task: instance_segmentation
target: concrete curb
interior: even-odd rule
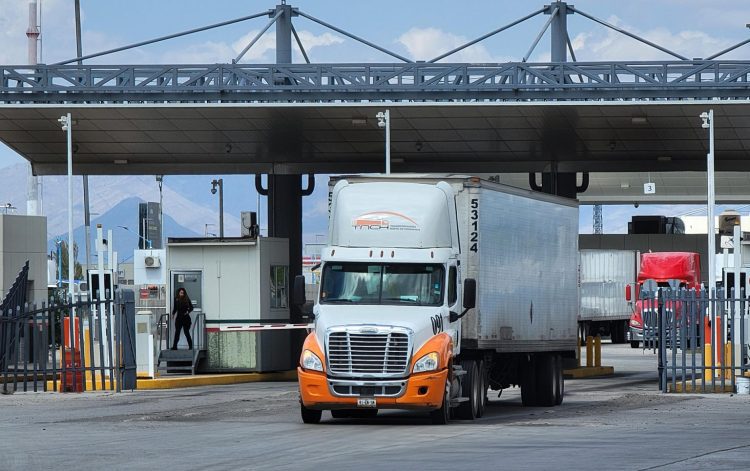
[[[601,366],[599,367],[582,367],[564,370],[564,377],[571,379],[578,379],[595,377],[608,376],[614,375],[614,367],[610,366]]]
[[[165,376],[154,378],[137,378],[137,390],[177,389],[201,386],[224,385],[257,382],[297,381],[297,370],[290,370],[281,372],[261,373],[217,374],[174,376]],[[107,377],[104,390],[101,386],[101,378],[96,383],[96,391],[110,391],[110,383]],[[93,385],[91,380],[86,380],[86,392],[93,392]],[[47,381],[47,391],[54,392],[52,381]],[[62,391],[62,383],[58,379],[57,386],[57,392]]]

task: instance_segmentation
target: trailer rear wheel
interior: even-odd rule
[[[532,357],[529,361],[524,364],[525,368],[521,376],[521,391],[522,405],[528,407],[532,407],[537,405],[537,396],[536,385],[537,381],[536,366],[536,358]]]
[[[554,406],[556,402],[557,369],[555,367],[556,364],[555,359],[556,355],[550,354],[542,354],[537,357],[537,366],[536,370],[537,376],[537,397],[538,401],[537,405],[547,407]]]
[[[528,363],[521,388],[522,402],[523,406],[542,406],[547,407],[555,405],[556,397],[555,393],[557,380],[555,369],[554,355],[548,354],[539,354],[533,356]]]
[[[555,355],[556,386],[555,391],[555,405],[561,405],[563,401],[564,395],[564,373],[562,357],[561,355]]]
[[[320,422],[322,415],[322,410],[315,410],[306,408],[302,403],[301,406],[301,414],[303,422],[307,424],[316,424]]]
[[[464,420],[473,420],[479,416],[479,409],[482,398],[482,389],[481,391],[482,379],[478,369],[477,362],[473,360],[465,360],[461,362],[462,369],[467,373],[460,377],[462,388],[462,397],[469,399],[461,403],[456,407],[455,412],[457,418]]]

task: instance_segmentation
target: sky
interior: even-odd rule
[[[549,2],[491,1],[460,2],[437,0],[382,0],[375,2],[324,0],[300,0],[289,4],[310,15],[414,60],[429,60],[455,47],[531,13]],[[636,34],[687,57],[706,57],[748,38],[750,32],[746,26],[750,19],[750,2],[743,0],[630,0],[626,1],[579,0],[570,3],[582,11]],[[276,1],[197,0],[132,0],[128,2],[81,0],[83,52],[88,54],[273,9]],[[217,63],[231,62],[270,19],[263,17],[257,19],[86,61],[101,64]],[[581,61],[618,60],[659,60],[671,57],[579,15],[569,15],[568,28],[577,59]],[[393,58],[299,16],[293,21],[312,62],[396,62]],[[518,61],[526,54],[548,17],[538,16],[448,58],[443,62],[495,62]],[[52,63],[75,57],[74,0],[38,0],[42,10],[41,62]],[[27,59],[28,0],[0,0],[0,64],[13,65],[24,64]],[[249,63],[272,63],[274,59],[275,34],[273,26],[241,61]],[[616,226],[619,231],[634,208],[607,208],[605,212],[605,229]],[[3,168],[22,162],[22,158],[0,143],[0,185]],[[530,63],[549,60],[549,36],[547,32],[530,56]],[[749,44],[721,57],[725,59],[747,59],[750,54]],[[590,208],[582,208],[581,221],[590,220]],[[293,61],[304,61],[296,50]],[[652,212],[650,207],[635,212]]]

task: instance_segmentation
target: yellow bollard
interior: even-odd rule
[[[725,367],[723,370],[724,378],[731,381],[732,377],[733,371],[731,367],[733,359],[732,358],[732,342],[727,342],[724,346],[724,353],[723,357],[725,361]]]
[[[594,340],[594,366],[599,367],[601,367],[601,336],[597,335]]]
[[[591,367],[593,363],[593,337],[591,336],[587,336],[586,339],[586,365],[587,367]]]
[[[711,367],[713,366],[713,362],[711,357],[712,347],[712,343],[705,343],[703,353],[704,373],[703,377],[704,377],[706,381],[712,377],[712,371]]]

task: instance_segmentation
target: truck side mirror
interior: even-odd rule
[[[297,275],[294,279],[292,300],[294,305],[301,306],[306,303],[305,284],[305,277],[302,275]]]
[[[476,307],[476,280],[471,278],[467,278],[464,280],[463,295],[463,305],[464,309],[470,309]]]
[[[625,298],[627,302],[631,302],[632,300],[632,290],[631,285],[627,285],[625,288]]]
[[[476,279],[467,278],[464,280],[463,293],[463,305],[464,309],[460,314],[451,311],[449,315],[449,322],[455,322],[465,316],[469,310],[475,307],[476,303]]]

